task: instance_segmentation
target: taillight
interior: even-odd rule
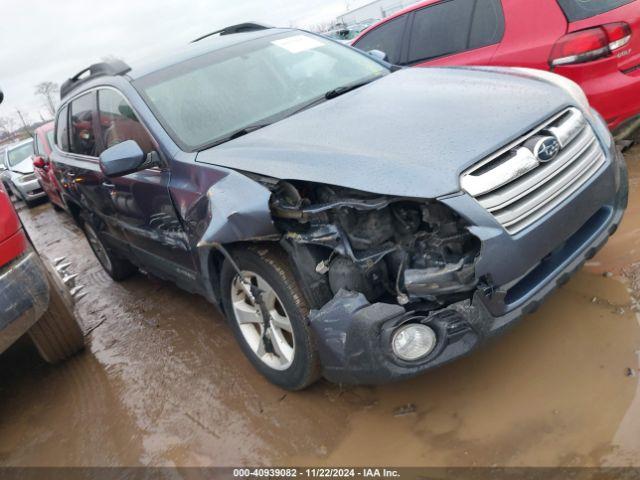
[[[626,23],[621,22],[604,25],[603,28],[607,34],[609,42],[609,49],[613,51],[623,47],[629,43],[631,39],[632,32],[630,26]]]
[[[583,63],[592,61],[609,56],[614,51],[628,44],[631,38],[631,30],[628,24],[623,22],[619,22],[575,32],[568,34],[563,37],[555,44],[551,54],[550,61],[551,66],[558,66]]]

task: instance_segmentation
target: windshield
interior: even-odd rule
[[[7,155],[8,167],[11,168],[17,165],[29,157],[34,154],[33,143],[34,142],[30,142],[8,150]]]
[[[188,151],[199,150],[228,139],[234,132],[253,125],[271,123],[291,115],[305,106],[324,99],[325,94],[339,87],[375,79],[388,73],[388,69],[363,54],[320,37],[300,32],[289,32],[249,41],[184,62],[148,75],[134,83],[167,131],[181,148]]]

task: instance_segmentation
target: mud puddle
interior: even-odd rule
[[[61,366],[51,367],[41,362],[29,344],[23,341],[0,358],[0,465],[151,465],[212,466],[250,464],[435,465],[640,465],[640,395],[638,384],[640,329],[634,308],[640,298],[640,197],[640,148],[628,155],[631,173],[630,209],[620,230],[599,255],[535,314],[527,317],[518,326],[473,355],[411,381],[374,388],[343,388],[323,382],[302,393],[287,393],[266,383],[243,357],[221,315],[202,298],[185,293],[170,284],[139,275],[121,284],[114,284],[99,267],[81,233],[64,214],[57,214],[47,205],[19,211],[39,250],[51,258],[67,255],[89,292],[77,305],[91,344],[87,351]]]
[[[634,313],[629,311],[629,298],[625,286],[611,279],[581,273],[537,313],[527,318],[516,328],[475,354],[417,379],[379,388],[370,392],[376,404],[351,416],[349,431],[340,444],[323,460],[328,464],[367,465],[373,462],[379,465],[480,466],[503,465],[599,465],[606,454],[616,451],[612,441],[636,395],[637,378],[626,377],[626,368],[639,366],[634,351],[640,344],[639,328]],[[300,458],[301,463],[316,463],[317,458]],[[600,299],[593,303],[594,291]]]

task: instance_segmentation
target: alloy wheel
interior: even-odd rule
[[[112,263],[106,250],[106,249],[100,240],[92,226],[85,224],[85,231],[87,235],[88,240],[96,256],[104,268],[108,271],[112,271]]]
[[[233,279],[231,295],[231,301],[235,320],[238,324],[243,337],[255,355],[268,366],[276,370],[285,370],[292,365],[295,354],[295,343],[291,321],[279,297],[269,283],[256,273],[249,271],[242,271],[244,279],[237,275]],[[262,297],[269,314],[269,325],[265,334],[264,320],[260,309],[250,292],[248,282],[262,290]],[[272,352],[268,351],[265,343],[265,336],[269,339],[272,346]]]

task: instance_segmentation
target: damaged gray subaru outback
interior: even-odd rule
[[[525,69],[477,68],[398,69],[370,55],[308,32],[243,24],[207,35],[168,57],[131,68],[121,61],[94,65],[65,82],[56,122],[56,143],[51,159],[69,208],[103,267],[117,281],[141,269],[203,296],[223,310],[245,355],[266,378],[285,389],[303,389],[321,377],[344,384],[374,384],[411,377],[467,354],[540,305],[543,300],[601,248],[620,223],[627,201],[627,172],[606,125],[573,82],[553,74]]]

